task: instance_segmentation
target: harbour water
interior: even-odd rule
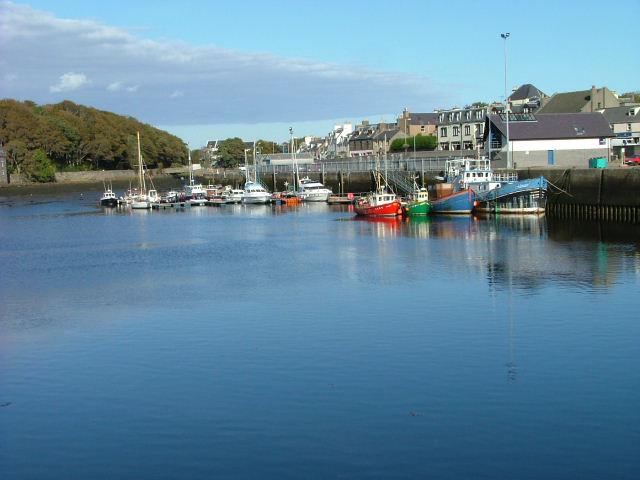
[[[0,205],[0,475],[3,480],[79,478],[103,479],[320,478],[638,479],[640,468],[640,227],[610,223],[555,221],[543,217],[439,218],[404,221],[355,219],[349,208],[307,204],[299,207],[230,206],[168,211],[105,211],[94,204],[99,192],[9,198]]]

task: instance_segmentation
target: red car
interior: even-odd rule
[[[629,157],[625,158],[624,162],[626,165],[633,166],[640,166],[640,156],[637,156],[633,157]]]

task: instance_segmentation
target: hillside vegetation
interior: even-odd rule
[[[7,154],[7,162],[11,172],[21,173],[36,181],[47,181],[52,179],[54,170],[63,171],[125,169],[137,165],[137,147],[136,132],[140,132],[142,156],[146,165],[152,168],[187,162],[187,149],[180,138],[131,118],[64,101],[57,104],[39,106],[30,101],[21,102],[8,99],[0,100],[0,140]]]

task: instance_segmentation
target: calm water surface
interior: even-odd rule
[[[312,205],[293,208],[242,206],[158,212],[103,211],[92,202],[98,193],[3,199],[0,208],[0,479],[182,479],[239,478],[638,479],[640,472],[640,233],[635,226],[559,222],[541,218],[439,218],[406,222],[356,220],[346,208]]]

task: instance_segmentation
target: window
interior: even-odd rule
[[[440,133],[442,137],[446,137],[447,135],[447,128],[445,127],[441,127],[440,132]]]
[[[471,118],[471,113],[472,112],[468,111],[466,112],[465,113],[465,119],[468,120]]]
[[[469,135],[471,134],[471,129],[470,125],[465,125],[464,130],[464,134],[468,136]]]
[[[633,124],[629,123],[627,125],[627,131],[632,131],[632,125]]]
[[[440,114],[439,117],[439,122],[443,122],[444,120],[444,114]]]
[[[448,119],[450,123],[453,119],[453,113],[449,113],[448,118]]]
[[[481,136],[484,132],[484,124],[479,123],[481,124],[476,124],[476,130]]]
[[[460,128],[458,126],[454,126],[452,129],[452,134],[453,136],[457,136],[460,135]]]
[[[599,138],[599,145],[606,145],[606,141],[605,138]]]
[[[460,112],[457,112],[456,115],[456,120],[459,121],[460,119]]]

